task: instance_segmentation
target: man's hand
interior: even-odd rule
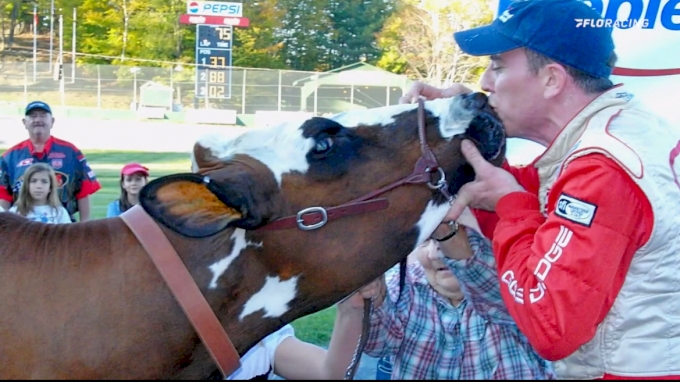
[[[359,310],[363,309],[364,305],[364,299],[374,299],[374,309],[381,305],[386,293],[386,284],[384,275],[381,275],[379,278],[361,288],[343,300],[338,304],[338,308],[344,311]]]
[[[407,93],[399,99],[399,103],[404,104],[413,103],[417,102],[420,97],[423,97],[427,100],[431,100],[441,98],[449,98],[461,94],[467,94],[472,92],[472,90],[461,84],[454,84],[448,88],[442,89],[417,81],[413,83],[413,84]]]
[[[516,180],[512,174],[501,168],[495,166],[485,160],[472,142],[468,140],[463,140],[461,147],[462,153],[473,168],[476,176],[475,180],[462,186],[458,193],[452,206],[446,216],[445,221],[458,219],[463,212],[466,206],[489,211],[495,211],[496,206],[500,198],[512,192],[527,192]]]

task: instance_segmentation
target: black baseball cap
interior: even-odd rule
[[[579,0],[519,0],[514,2],[490,24],[464,31],[454,33],[454,38],[462,51],[473,56],[493,55],[524,47],[598,78],[607,78],[611,75],[612,69],[608,62],[615,48],[613,40],[611,23],[583,22],[583,20],[599,20],[603,18],[591,7]]]
[[[50,107],[47,103],[40,101],[33,101],[27,105],[25,111],[25,115],[27,115],[33,110],[43,110],[51,114],[52,114],[51,108]]]

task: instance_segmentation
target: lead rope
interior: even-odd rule
[[[364,305],[362,325],[362,332],[359,339],[351,362],[347,369],[343,380],[353,380],[358,368],[359,362],[367,341],[370,322],[370,317],[373,307],[373,299],[364,299]],[[397,303],[400,299],[405,283],[407,260],[406,258],[400,261],[400,288],[397,300]],[[387,290],[384,298],[388,298],[388,293]]]
[[[373,305],[373,299],[364,299],[364,311],[362,325],[362,332],[359,338],[352,360],[345,373],[344,380],[353,380],[355,375],[358,368],[360,358],[367,341],[368,337],[368,332],[370,324],[370,317]]]
[[[351,362],[346,371],[344,380],[353,380],[357,370],[361,356],[366,345],[370,323],[370,317],[373,307],[373,299],[364,299],[364,306],[362,326],[362,332],[360,336]],[[424,100],[419,98],[417,115],[418,119],[418,130],[419,140],[421,148],[422,158],[430,160],[437,164],[436,158],[427,145],[425,126],[425,121]],[[400,261],[400,288],[397,300],[398,303],[405,285],[407,259],[405,258]],[[444,185],[438,188],[446,197],[448,193]],[[448,195],[449,203],[452,203],[452,198]],[[387,290],[384,298],[388,298]],[[429,168],[430,171],[437,169]]]

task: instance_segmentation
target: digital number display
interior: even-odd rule
[[[207,93],[208,98],[228,98],[229,94],[228,91],[230,82],[230,72],[224,68],[223,70],[217,69],[206,69],[202,70],[199,70],[198,79],[198,97],[205,98]]]
[[[231,78],[233,26],[197,25],[196,56],[197,71],[196,74],[196,96],[200,98],[217,98],[225,99],[231,97]]]

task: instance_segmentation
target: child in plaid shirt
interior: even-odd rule
[[[489,241],[474,229],[461,227],[458,233],[448,240],[439,243],[430,241],[419,247],[413,252],[418,261],[408,264],[405,285],[399,300],[399,274],[397,266],[380,278],[340,304],[354,308],[353,312],[346,306],[338,308],[338,315],[350,315],[360,321],[364,298],[375,298],[368,340],[364,352],[373,357],[393,356],[392,379],[555,379],[555,374],[551,363],[541,358],[533,349],[508,313],[501,298],[495,262]]]

